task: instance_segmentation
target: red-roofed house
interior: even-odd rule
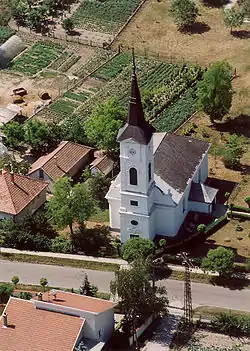
[[[93,159],[94,151],[91,147],[78,144],[68,141],[63,141],[55,150],[48,154],[39,158],[36,162],[34,162],[29,172],[29,176],[36,179],[45,180],[49,182],[48,190],[52,190],[53,183],[59,178],[65,176],[73,177],[83,170],[86,166],[90,164]]]
[[[0,177],[0,219],[16,218],[21,218],[24,214],[28,212],[33,213],[46,202],[46,191],[48,183],[38,180],[19,174],[11,173],[6,169],[1,172]]]
[[[101,348],[110,337],[114,329],[114,304],[109,301],[56,290],[53,290],[47,293],[41,294],[35,299],[28,301],[11,297],[3,312],[0,322],[0,350],[9,351],[23,350],[28,351],[43,351],[48,350],[73,351],[82,339],[86,345],[93,347],[97,345]]]

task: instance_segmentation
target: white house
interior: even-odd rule
[[[153,240],[156,234],[164,236],[175,236],[180,228],[188,212],[192,211],[208,213],[212,212],[218,190],[206,185],[206,180],[208,176],[208,152],[210,144],[204,141],[174,134],[156,133],[154,128],[145,120],[134,66],[132,78],[131,96],[127,121],[126,125],[119,130],[117,139],[120,144],[120,173],[112,183],[106,197],[109,203],[110,217],[110,228],[120,231],[122,243],[132,237],[141,237]]]

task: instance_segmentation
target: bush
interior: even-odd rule
[[[1,283],[0,286],[0,302],[2,303],[6,303],[13,292],[14,289],[12,284],[6,283]]]
[[[234,315],[230,313],[222,313],[219,315],[214,317],[211,322],[212,327],[216,330],[223,333],[230,334],[238,334],[239,332],[247,335],[248,334],[250,333],[250,317],[248,316],[240,316]]]
[[[18,298],[26,300],[30,300],[32,297],[32,296],[29,292],[23,291],[25,292],[20,292],[18,296]]]
[[[239,206],[232,204],[229,205],[230,210],[240,212],[250,213],[250,208],[242,207],[244,206]]]
[[[72,246],[71,241],[63,236],[59,236],[51,240],[51,250],[52,252],[67,253],[71,253],[72,251]]]
[[[198,233],[199,232],[204,232],[206,228],[207,227],[203,224],[201,224],[197,226]]]
[[[248,207],[250,208],[250,196],[248,196],[244,198],[244,201],[247,203]],[[250,210],[249,208],[249,212],[250,212]]]
[[[225,247],[217,247],[216,249],[212,249],[208,251],[207,256],[202,261],[201,267],[206,271],[218,272],[221,277],[225,277],[228,278],[231,274],[233,272],[234,262],[234,254],[232,250],[224,248]]]
[[[153,254],[154,250],[154,244],[151,240],[143,238],[132,238],[125,242],[122,247],[122,253],[123,259],[129,262],[131,262],[139,258],[141,258],[145,259],[149,256]]]

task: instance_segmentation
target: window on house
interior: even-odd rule
[[[39,178],[42,179],[44,178],[44,174],[42,169],[39,169]]]
[[[130,203],[130,205],[134,206],[138,206],[138,201],[131,200]]]
[[[136,185],[138,184],[137,177],[137,170],[134,168],[130,168],[129,172],[130,180],[130,184],[132,185]]]
[[[150,183],[152,177],[151,170],[151,163],[149,163],[148,168],[148,177]]]

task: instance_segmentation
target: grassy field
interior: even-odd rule
[[[194,317],[199,318],[200,315],[202,319],[203,318],[209,318],[209,319],[222,313],[228,313],[239,316],[250,316],[250,312],[242,311],[238,310],[234,310],[216,307],[204,306],[200,306],[202,307],[198,307],[193,310],[194,314]]]
[[[124,1],[110,0],[101,1],[93,0],[85,0],[82,4],[73,15],[72,18],[76,26],[81,28],[85,28],[104,32],[111,33],[118,30],[120,26],[124,23],[140,3],[140,0],[122,0]]]
[[[62,266],[67,266],[71,267],[89,269],[93,270],[106,271],[114,272],[119,269],[119,265],[111,263],[107,263],[87,261],[74,260],[70,259],[58,258],[47,257],[35,255],[15,254],[8,254],[0,253],[0,259],[5,260],[11,261],[24,262],[42,264]]]
[[[20,72],[29,75],[33,75],[37,73],[44,68],[48,66],[51,62],[55,60],[60,56],[64,49],[61,45],[47,42],[36,42],[30,49],[26,51],[12,63],[11,68],[12,70]]]

